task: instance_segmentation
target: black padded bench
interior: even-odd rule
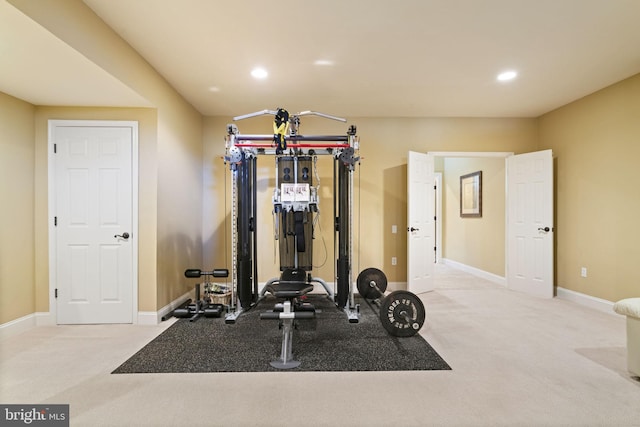
[[[286,282],[276,282],[266,286],[266,291],[270,293],[277,298],[287,299],[298,298],[305,295],[314,289],[314,285],[308,283]]]
[[[172,312],[172,315],[178,318],[190,318],[190,322],[197,320],[200,316],[209,317],[220,317],[224,308],[223,304],[214,304],[209,297],[208,292],[209,292],[208,285],[209,281],[208,277],[226,278],[229,274],[228,269],[215,269],[211,271],[203,271],[199,269],[187,269],[184,274],[186,278],[196,278],[205,277],[205,296],[201,300],[200,289],[200,283],[195,284],[195,301],[188,300]]]
[[[308,282],[306,272],[301,269],[289,269],[282,272],[281,279],[265,285],[265,291],[271,293],[274,297],[285,300],[283,304],[278,304],[277,309],[273,311],[261,313],[260,318],[264,320],[280,320],[282,324],[283,336],[280,359],[269,363],[274,367],[280,369],[290,369],[299,366],[301,362],[293,360],[292,350],[293,330],[294,321],[300,319],[311,319],[315,317],[315,311],[312,306],[299,304],[298,299],[310,292],[314,289],[314,285]]]

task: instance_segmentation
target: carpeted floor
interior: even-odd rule
[[[201,318],[194,323],[182,318],[115,370],[113,374],[134,373],[232,372],[255,372],[278,371],[268,363],[280,355],[282,336],[277,320],[259,320],[259,313],[273,308],[276,299],[268,297],[256,307],[240,316],[235,324],[224,324],[224,318]],[[451,370],[449,366],[419,334],[409,338],[398,338],[390,336],[381,325],[376,311],[365,302],[360,300],[360,321],[356,324],[348,322],[346,315],[324,296],[311,295],[310,300],[318,311],[314,320],[300,320],[294,333],[293,346],[294,359],[303,362],[293,371],[400,371],[423,370]]]

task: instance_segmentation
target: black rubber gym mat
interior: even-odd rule
[[[113,374],[139,373],[230,372],[254,372],[279,371],[268,364],[279,357],[281,349],[282,333],[276,320],[260,320],[259,312],[271,310],[276,300],[268,296],[256,307],[241,315],[235,324],[225,324],[224,318],[201,318],[194,322],[182,318],[152,341],[114,371]],[[338,309],[326,296],[310,295],[309,300],[318,311],[315,319],[298,321],[298,329],[294,330],[293,347],[294,359],[301,362],[300,366],[288,371],[399,371],[422,370],[451,370],[449,366],[419,334],[408,338],[398,338],[389,335],[380,323],[377,312],[364,301],[360,301],[360,323],[349,323],[346,314]]]

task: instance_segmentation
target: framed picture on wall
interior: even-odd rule
[[[460,217],[482,217],[482,171],[477,171],[460,177]]]

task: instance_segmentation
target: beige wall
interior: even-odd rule
[[[356,189],[360,183],[359,196],[356,190],[356,210],[360,206],[360,222],[356,221],[355,228],[361,230],[359,240],[356,236],[354,269],[359,271],[368,267],[382,268],[391,282],[406,282],[406,206],[407,202],[406,165],[408,151],[511,151],[519,153],[536,150],[537,124],[535,119],[415,118],[355,118],[348,123],[358,125],[362,160],[359,174],[355,175]],[[204,139],[205,167],[205,203],[204,224],[205,259],[221,267],[229,257],[225,244],[225,211],[224,174],[225,169],[220,158],[224,153],[224,137],[230,118],[208,117],[205,121]],[[259,280],[264,281],[279,274],[273,254],[272,220],[270,199],[273,186],[273,159],[261,158],[259,162],[261,177],[265,177],[259,184]],[[327,248],[328,260],[324,267],[314,271],[314,275],[333,282],[332,173],[332,161],[323,161],[321,165],[321,226]],[[302,124],[302,134],[345,134],[348,125],[316,118],[305,117]],[[241,133],[271,133],[271,119],[261,118],[245,120],[237,123]],[[314,244],[314,263],[319,264],[324,257],[324,244],[318,236]],[[501,263],[488,265],[489,270],[504,275],[504,258]],[[398,225],[398,234],[391,234],[392,225]],[[390,265],[393,255],[399,260],[396,266]]]
[[[640,224],[638,213],[640,209],[640,187],[637,183],[638,179],[640,152],[640,74],[539,117],[540,149],[552,148],[556,159],[556,232],[557,252],[556,265],[558,286],[589,295],[613,301],[623,298],[640,296],[640,270],[635,266],[640,258]],[[588,277],[580,277],[581,266],[588,268]]]
[[[156,109],[154,140],[140,147],[141,177],[147,184],[147,192],[141,193],[141,208],[145,213],[140,215],[140,226],[147,234],[147,239],[141,243],[140,256],[144,263],[145,284],[139,284],[144,293],[141,297],[139,309],[143,311],[154,311],[161,308],[191,288],[183,277],[184,268],[202,263],[202,116],[175,91],[154,69],[100,19],[80,0],[66,0],[63,8],[57,0],[28,1],[10,0],[12,4],[65,42],[148,100]],[[77,109],[79,117],[64,118],[94,118],[92,109]],[[45,238],[36,237],[38,254],[46,250]],[[54,109],[51,114],[41,116],[36,125],[41,130],[45,120],[56,114]],[[43,299],[36,309],[47,310]],[[118,116],[125,120],[135,120],[135,117]],[[36,232],[44,225],[38,221]],[[38,276],[49,277],[42,272]]]
[[[34,135],[34,118],[35,106],[0,92],[0,199],[2,206],[0,213],[0,324],[31,314],[35,312],[35,279],[34,275],[35,255],[34,226],[34,180],[35,158]]]
[[[505,159],[501,157],[489,158],[444,158],[443,189],[443,240],[443,257],[502,277],[505,277]],[[482,171],[482,217],[460,217],[460,176],[477,171]]]
[[[166,108],[159,110],[157,168],[157,293],[157,310],[194,288],[192,280],[190,284],[183,276],[186,268],[199,268],[202,264],[202,222],[203,206],[202,199],[203,189],[202,166],[202,118],[197,112]]]

